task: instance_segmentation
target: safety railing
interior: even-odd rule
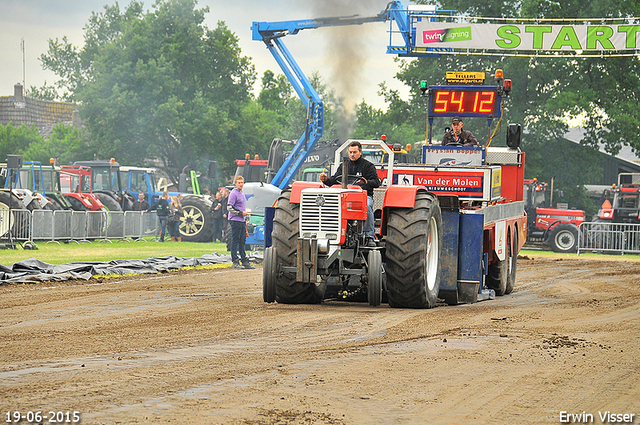
[[[640,224],[613,223],[599,222],[583,222],[579,228],[577,254],[587,252],[625,254],[640,254]]]
[[[0,209],[0,240],[13,240],[17,242],[36,241],[81,242],[96,240],[110,241],[116,239],[142,241],[157,237],[159,225],[156,212],[122,211],[109,212],[105,211],[83,212],[64,210],[37,210],[31,211],[24,209]]]

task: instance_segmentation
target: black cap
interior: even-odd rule
[[[462,123],[462,119],[458,116],[457,116],[452,119],[452,124],[461,123]]]

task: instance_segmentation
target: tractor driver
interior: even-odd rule
[[[463,120],[459,117],[454,117],[452,120],[452,130],[445,132],[442,142],[442,146],[451,145],[472,146],[476,146],[479,144],[475,136],[469,131],[462,129],[463,125]]]
[[[348,148],[348,153],[350,161],[348,167],[349,183],[357,185],[367,191],[368,202],[367,219],[364,226],[365,242],[365,246],[370,247],[375,247],[374,217],[373,208],[373,189],[380,186],[380,181],[378,177],[376,168],[373,164],[362,157],[362,145],[357,141],[352,141]],[[328,177],[325,173],[320,174],[320,179],[326,186],[331,186],[337,183],[340,176],[342,176],[342,165],[341,163],[336,172],[332,177]]]

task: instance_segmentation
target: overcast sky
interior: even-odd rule
[[[384,100],[377,95],[378,84],[384,81],[391,88],[399,90],[406,100],[408,90],[394,78],[399,68],[392,55],[385,54],[389,39],[387,23],[374,23],[359,26],[324,28],[304,31],[283,40],[307,77],[314,71],[319,71],[326,82],[354,103],[364,100],[378,108],[384,108]],[[102,11],[105,4],[113,5],[115,0],[0,0],[0,96],[12,95],[15,83],[23,83],[23,58],[21,42],[24,38],[24,65],[26,87],[51,85],[57,77],[49,71],[43,71],[38,57],[48,50],[48,40],[66,36],[74,46],[83,46],[83,30],[92,12]],[[262,42],[252,41],[250,28],[253,21],[276,21],[347,15],[374,16],[386,7],[389,0],[199,0],[197,8],[210,7],[205,22],[206,27],[214,28],[218,21],[225,21],[230,30],[238,36],[243,54],[252,58],[258,74],[258,81],[267,68],[280,73],[279,67]],[[144,1],[146,9],[152,8],[153,0]],[[122,11],[129,1],[119,1]]]

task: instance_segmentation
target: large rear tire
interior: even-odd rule
[[[212,240],[213,228],[213,219],[210,210],[210,206],[202,199],[196,196],[185,196],[181,201],[183,211],[183,215],[180,219],[179,231],[182,236],[183,241],[190,242],[209,242]]]
[[[263,274],[263,298],[264,302],[271,303],[276,300],[276,281],[277,263],[277,259],[274,247],[272,246],[265,249],[264,253]]]
[[[123,211],[118,201],[111,196],[105,193],[97,192],[93,194],[98,198],[108,212],[115,211]]]
[[[68,196],[68,200],[72,208],[72,210],[81,212],[90,210],[80,201],[80,200],[72,196]]]
[[[442,219],[440,207],[435,195],[420,190],[416,196],[414,209],[396,208],[389,209],[387,227],[386,250],[387,294],[390,307],[415,308],[432,308],[436,305],[441,279],[441,263],[440,254],[442,246]]]
[[[297,263],[297,240],[299,236],[299,215],[300,205],[290,203],[291,191],[284,191],[278,199],[274,215],[272,235],[273,246],[276,254],[276,263],[281,267],[295,267]],[[276,279],[276,301],[285,304],[316,304],[321,302],[324,294],[317,293],[314,283],[296,282],[296,272],[281,272]]]
[[[575,225],[568,223],[561,223],[552,228],[549,238],[550,246],[554,252],[565,253],[573,253],[577,252],[578,233],[578,229]]]

